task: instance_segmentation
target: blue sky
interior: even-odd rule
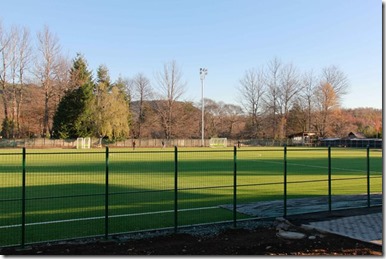
[[[14,0],[1,2],[0,18],[6,27],[13,25],[27,26],[34,35],[46,25],[57,35],[63,50],[72,60],[78,51],[85,56],[92,71],[102,64],[108,67],[113,81],[120,76],[131,77],[140,71],[150,78],[155,88],[154,74],[162,69],[164,63],[174,59],[180,67],[187,84],[184,100],[199,102],[201,97],[200,66],[209,70],[205,80],[205,97],[224,102],[238,104],[237,91],[238,82],[246,70],[264,65],[277,56],[283,63],[292,63],[302,71],[312,70],[318,74],[323,67],[334,65],[340,68],[348,77],[350,84],[350,93],[344,97],[343,106],[347,108],[362,107],[382,108],[382,2],[378,0],[201,0],[144,0],[140,1],[124,0],[99,1],[95,0],[41,0],[31,1]]]

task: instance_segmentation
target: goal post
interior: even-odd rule
[[[86,137],[85,139],[84,137],[84,143],[83,148],[86,149],[90,149],[91,145],[91,138],[90,137]]]
[[[91,141],[90,137],[86,137],[84,138],[77,138],[76,143],[76,148],[79,149],[90,149],[91,145]]]
[[[216,148],[227,147],[227,138],[211,138],[209,142],[209,146],[212,148]]]
[[[84,138],[77,138],[76,143],[76,148],[78,149],[82,149],[84,145]]]

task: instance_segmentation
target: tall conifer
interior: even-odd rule
[[[59,138],[72,138],[92,136],[95,128],[92,117],[92,105],[94,98],[93,92],[94,86],[92,79],[91,72],[88,71],[87,66],[87,62],[79,53],[73,62],[73,66],[70,71],[70,84],[71,88],[66,93],[59,104],[54,116],[53,127],[53,136]]]

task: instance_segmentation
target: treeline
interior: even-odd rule
[[[121,77],[111,82],[107,66],[102,65],[97,69],[95,78],[89,69],[86,59],[80,54],[71,60],[63,55],[58,38],[46,26],[33,38],[27,28],[13,27],[8,30],[0,24],[0,74],[1,136],[5,138],[38,137],[71,138],[91,136],[115,140],[125,138],[201,138],[201,103],[182,101],[186,85],[181,71],[176,61],[167,62],[152,80],[142,73],[137,73],[131,78]],[[205,121],[205,137],[224,137],[236,139],[257,138],[282,139],[294,133],[305,131],[317,132],[321,137],[335,136],[340,137],[346,136],[350,131],[362,132],[369,137],[380,137],[382,130],[382,111],[373,108],[341,109],[341,101],[349,90],[349,84],[346,76],[337,66],[328,66],[318,73],[312,71],[301,72],[292,64],[286,64],[275,58],[264,66],[247,70],[240,78],[237,91],[239,95],[239,105],[229,104],[208,99],[204,99]]]
[[[251,134],[251,117],[242,110],[241,106],[219,102],[209,99],[205,99],[205,138],[216,137],[225,137],[231,139],[252,139],[256,138],[263,139],[273,139],[271,124],[272,120],[272,116],[262,114],[259,120],[260,128],[257,135]],[[356,108],[354,109],[341,109],[334,111],[329,118],[330,124],[326,130],[330,133],[324,137],[347,137],[350,132],[362,132],[366,137],[373,138],[382,138],[382,110],[371,108]],[[201,138],[201,110],[199,105],[195,105],[189,102],[178,102],[176,105],[176,114],[179,118],[178,124],[173,132],[173,138]],[[157,110],[157,101],[145,101],[143,104],[143,112],[141,118],[141,123],[135,120],[131,128],[132,136],[136,138],[165,138],[161,124],[162,120]],[[299,111],[298,107],[295,107],[289,111],[287,124],[288,136],[297,133],[307,131],[305,120],[300,121],[305,114]],[[133,118],[139,118],[139,102],[135,101],[131,105],[132,114]],[[137,130],[140,123],[141,131]]]

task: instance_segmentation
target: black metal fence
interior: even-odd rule
[[[170,229],[177,232],[180,227],[206,223],[231,222],[235,228],[239,220],[284,216],[319,211],[330,211],[343,208],[338,200],[354,194],[361,203],[346,202],[344,207],[378,206],[383,202],[372,195],[382,192],[382,158],[379,154],[371,156],[370,148],[359,150],[321,148],[297,149],[284,147],[275,149],[250,149],[186,150],[176,148],[157,150],[116,150],[92,151],[52,153],[33,150],[27,153],[24,147],[21,152],[0,153],[2,164],[0,171],[1,182],[0,187],[0,246],[24,245],[32,243],[95,236],[109,237],[114,234],[159,229]],[[311,198],[318,198],[320,203],[309,202]]]
[[[382,139],[323,139],[325,140],[321,140],[318,146],[325,147],[331,146],[332,147],[342,147],[361,148],[369,147],[372,148],[382,148],[383,143]]]
[[[325,139],[318,141],[307,143],[294,143],[292,139],[284,139],[280,140],[268,139],[228,139],[227,141],[229,148],[239,143],[243,147],[255,147],[262,146],[271,147],[296,146],[319,147],[346,147],[365,148],[368,146],[371,148],[382,148],[383,143],[383,139],[335,139]],[[20,148],[24,147],[29,148],[76,148],[77,144],[77,139],[56,139],[34,138],[28,139],[0,139],[0,148]],[[163,147],[162,143],[169,147],[177,146],[180,147],[202,147],[202,139],[170,139],[166,140],[160,139],[135,139],[136,147]],[[132,148],[133,144],[133,139],[127,139],[111,143],[104,139],[91,138],[91,147],[99,147],[104,146],[117,147],[121,148],[124,147]],[[208,147],[210,140],[205,138],[204,142],[204,146]]]

